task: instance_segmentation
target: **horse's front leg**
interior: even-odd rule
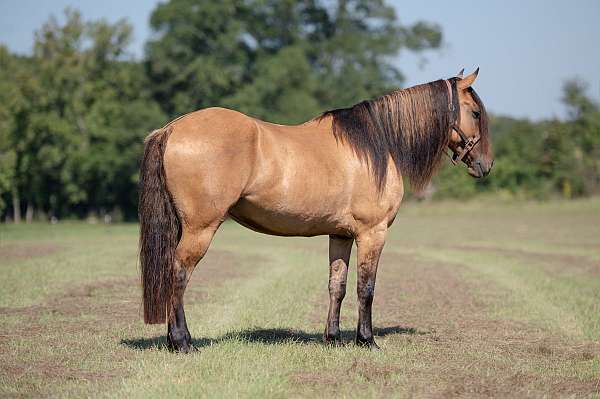
[[[340,310],[346,291],[347,276],[349,260],[353,243],[353,239],[331,235],[329,242],[329,282],[328,286],[330,299],[328,317],[324,337],[324,342],[336,344],[341,342],[341,334],[339,326]]]
[[[358,322],[355,341],[357,345],[369,347],[373,349],[379,349],[378,345],[375,343],[372,328],[372,306],[375,288],[376,274],[380,255],[384,245],[387,231],[387,226],[371,230],[360,235],[356,239],[358,252],[357,273],[358,317]]]

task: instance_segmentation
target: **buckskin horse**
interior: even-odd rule
[[[478,74],[477,70],[466,77],[458,76],[392,92],[379,98],[325,113],[300,125],[288,126],[269,123],[224,108],[207,108],[180,117],[147,136],[140,174],[140,257],[144,320],[148,324],[168,323],[167,339],[170,349],[185,352],[191,349],[191,339],[184,314],[183,297],[186,286],[195,267],[205,254],[217,229],[227,217],[255,231],[278,236],[329,236],[329,310],[324,336],[324,342],[339,343],[341,338],[339,324],[340,308],[345,295],[349,259],[353,242],[357,245],[357,271],[358,321],[355,343],[376,349],[372,328],[372,307],[378,263],[388,229],[394,220],[404,194],[403,176],[407,178],[416,190],[427,184],[449,148],[453,163],[464,162],[470,175],[480,178],[488,174],[493,164],[487,117],[483,103],[471,87]]]

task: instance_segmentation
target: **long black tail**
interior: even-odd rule
[[[180,235],[180,223],[170,194],[167,189],[165,173],[163,165],[163,158],[166,145],[171,129],[167,127],[155,131],[146,138],[144,154],[140,169],[139,196],[139,204],[138,208],[140,224],[139,256],[141,268],[141,282],[143,290],[144,322],[148,324],[165,323],[167,306],[173,294],[173,272],[175,251]]]

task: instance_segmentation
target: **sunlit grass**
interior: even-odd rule
[[[320,343],[327,311],[327,238],[278,238],[256,234],[227,221],[215,238],[207,259],[210,272],[201,273],[202,262],[186,296],[186,314],[197,351],[187,355],[169,353],[164,347],[165,326],[146,326],[141,322],[137,281],[137,225],[108,226],[80,224],[0,226],[3,278],[0,282],[0,395],[40,397],[312,397],[517,396],[590,396],[600,378],[600,247],[594,245],[600,235],[600,200],[542,204],[528,203],[412,204],[402,208],[389,237],[378,283],[380,300],[374,308],[375,327],[390,330],[377,338],[383,352],[370,352],[350,344],[331,348]],[[459,284],[457,291],[443,290],[443,297],[418,285],[412,294],[400,291],[403,281],[433,278],[420,265],[435,265]],[[356,321],[355,269],[353,260],[342,315],[344,338],[351,341]],[[412,324],[394,315],[406,314]],[[434,329],[436,318],[445,322]],[[22,253],[32,247],[32,257]],[[435,281],[443,288],[444,278]]]

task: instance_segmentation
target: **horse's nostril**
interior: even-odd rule
[[[483,160],[483,159],[479,158],[478,160],[477,158],[473,164],[473,168],[477,173],[479,177],[484,177],[488,175],[491,167],[492,166],[488,167],[490,164]]]

